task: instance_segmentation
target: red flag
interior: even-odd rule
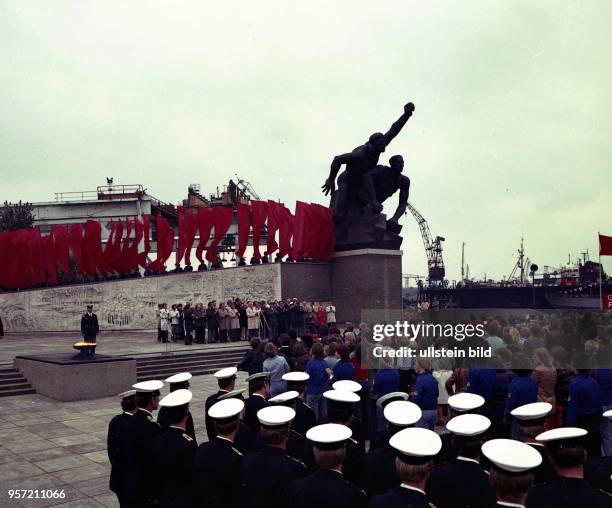
[[[267,202],[254,200],[250,202],[251,207],[253,227],[253,244],[254,256],[257,260],[261,259],[261,254],[259,248],[263,226],[267,217]]]
[[[53,226],[52,229],[55,249],[55,261],[57,265],[66,276],[70,276],[69,249],[70,238],[67,226],[62,224]]]
[[[190,256],[192,247],[198,227],[198,215],[189,210],[179,206],[179,244],[176,262],[176,266],[179,266],[184,257],[186,266],[191,266]]]
[[[155,261],[151,263],[150,268],[157,271],[161,271],[165,269],[165,263],[172,253],[174,249],[174,230],[160,214],[157,218],[156,222],[157,244],[157,256]]]
[[[113,258],[112,253],[113,248],[114,244],[114,239],[116,232],[116,227],[115,222],[111,219],[109,226],[109,234],[103,252],[101,256],[99,265],[99,269],[102,274],[106,274],[112,271]]]
[[[120,219],[115,225],[115,232],[113,240],[113,244],[111,245],[110,258],[110,266],[112,270],[117,272],[122,273],[121,255],[122,247],[122,241],[124,226]]]
[[[135,216],[133,220],[135,229],[135,237],[129,248],[129,259],[130,271],[138,270],[140,257],[139,252],[139,247],[144,235],[144,227],[142,222]]]
[[[45,262],[43,250],[43,244],[39,226],[25,230],[27,233],[27,244],[25,269],[26,275],[26,280],[25,285],[28,287],[43,284],[46,282],[46,277]]]
[[[9,277],[10,259],[11,253],[13,232],[11,231],[0,232],[0,286],[9,287]]]
[[[138,254],[139,264],[141,267],[146,268],[147,264],[147,257],[150,252],[151,248],[150,239],[150,215],[143,215],[143,227],[144,247],[144,251]]]
[[[69,246],[72,253],[76,261],[76,269],[78,274],[82,274],[84,270],[83,269],[82,245],[83,239],[83,229],[81,224],[72,224],[70,230],[70,235]]]
[[[8,279],[8,287],[17,288],[23,288],[27,287],[27,270],[29,258],[29,231],[25,229],[12,232],[11,238],[11,249],[9,258]]]
[[[213,215],[214,238],[206,253],[206,259],[211,262],[217,261],[217,246],[223,239],[233,220],[233,209],[231,208],[219,206],[212,207]]]
[[[305,255],[304,234],[305,228],[306,226],[307,204],[300,201],[296,201],[293,234],[293,238],[291,250],[291,257],[296,261],[300,260]]]
[[[43,249],[45,264],[46,278],[48,283],[55,285],[58,281],[57,275],[55,246],[53,234],[51,233],[43,238]]]
[[[612,237],[599,234],[599,255],[603,256],[612,255]]]
[[[86,225],[85,232],[83,237],[82,246],[83,268],[86,273],[93,278],[95,279],[102,254],[101,235],[101,226],[99,222],[92,220],[87,220]]]
[[[205,249],[210,237],[210,235],[213,225],[213,214],[211,208],[200,207],[198,210],[198,226],[200,239],[196,251],[196,257],[201,265],[204,261],[202,254]]]
[[[333,255],[335,248],[335,243],[336,239],[335,234],[335,228],[333,220],[333,209],[321,205],[317,205],[319,210],[320,224],[320,229],[322,237],[324,238],[322,250],[319,259],[322,261],[328,261]]]
[[[281,258],[291,254],[291,246],[294,229],[295,218],[291,213],[288,208],[283,205],[278,206],[279,218],[279,254]]]
[[[267,246],[266,250],[269,256],[279,248],[275,238],[276,233],[279,229],[282,212],[281,209],[282,205],[272,200],[268,200],[268,208],[267,231]]]
[[[243,258],[248,243],[251,221],[251,211],[249,205],[240,203],[237,206],[238,237],[238,248],[236,251],[236,256]]]

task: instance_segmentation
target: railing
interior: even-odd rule
[[[98,196],[96,191],[84,191],[80,192],[65,192],[55,193],[55,201],[59,202],[80,201],[94,201],[98,200]]]

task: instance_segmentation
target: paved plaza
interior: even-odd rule
[[[119,506],[115,496],[108,488],[110,469],[106,448],[107,425],[112,417],[120,412],[120,402],[115,396],[87,401],[60,402],[40,395],[23,395],[0,398],[0,507],[42,506],[107,507]],[[78,334],[45,333],[35,337],[11,334],[0,340],[0,363],[11,363],[14,355],[33,353],[39,354],[72,351],[72,344],[79,338]],[[166,347],[156,342],[156,332],[136,332],[108,333],[100,334],[98,352],[104,354],[138,354],[162,352]],[[207,441],[204,423],[204,400],[217,390],[216,379],[211,375],[193,377],[190,387],[194,395],[191,406],[198,442]],[[65,499],[32,499],[10,500],[8,494],[9,489],[64,490]],[[190,351],[203,346],[195,345],[169,344],[170,350]],[[207,348],[232,347],[231,344],[204,346]],[[238,373],[238,384],[243,381],[247,374]],[[165,386],[162,395],[168,392]]]

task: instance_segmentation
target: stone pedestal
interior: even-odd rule
[[[114,395],[129,389],[137,381],[136,361],[131,358],[96,355],[89,359],[74,358],[79,355],[52,354],[43,355],[17,356],[14,361],[14,366],[19,369],[39,394],[61,401],[86,400]]]
[[[376,249],[360,249],[348,251],[337,252],[332,259],[331,270],[331,298],[334,302],[337,310],[336,317],[338,322],[353,321],[357,326],[361,320],[362,311],[370,309],[402,309],[402,269],[401,264],[402,252],[398,250]]]

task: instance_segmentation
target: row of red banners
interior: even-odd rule
[[[128,274],[142,267],[154,271],[163,271],[174,250],[175,231],[162,216],[156,217],[157,249],[156,258],[148,263],[147,258],[151,250],[150,229],[150,215],[142,218],[128,218],[123,221],[111,221],[108,240],[103,247],[101,236],[101,223],[89,219],[86,224],[54,225],[50,234],[43,236],[38,227],[0,233],[0,287],[20,288],[59,283],[58,274],[63,273],[67,279],[71,276],[70,255],[74,260],[76,273],[94,278],[99,274],[106,275],[114,273]],[[278,250],[281,257],[290,256],[295,259],[307,258],[328,261],[333,253],[335,238],[331,210],[320,205],[297,202],[294,215],[283,204],[272,201],[252,201],[250,205],[238,204],[238,246],[236,254],[243,258],[252,228],[254,258],[261,259],[260,247],[263,224],[267,225],[267,254],[272,254]],[[194,254],[200,263],[217,261],[218,249],[233,221],[233,209],[225,207],[200,208],[196,211],[180,207],[176,264],[191,265],[191,251],[198,231],[200,239]],[[276,243],[276,233],[280,239]]]

